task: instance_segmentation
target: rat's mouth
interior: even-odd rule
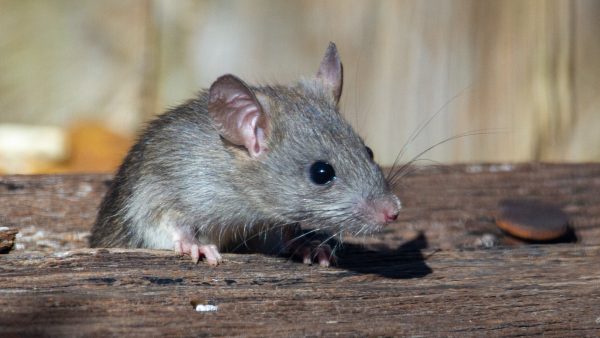
[[[353,236],[361,236],[370,235],[378,232],[384,228],[384,224],[374,222],[370,222],[364,217],[357,216],[359,217],[348,218],[344,221],[339,223],[322,223],[318,225],[306,224],[306,227],[318,232],[326,232],[332,235],[340,233],[347,234]]]
[[[385,224],[377,222],[370,222],[363,220],[357,222],[352,224],[348,224],[346,231],[350,234],[354,236],[366,236],[374,234],[379,232],[383,229]]]

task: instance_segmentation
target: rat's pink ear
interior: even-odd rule
[[[208,113],[216,124],[222,137],[234,144],[245,146],[251,157],[255,158],[267,151],[267,138],[269,134],[269,119],[255,95],[249,87],[241,79],[229,74],[219,77],[211,86],[209,92]]]
[[[324,57],[321,62],[320,67],[317,73],[316,78],[329,90],[330,90],[337,104],[341,96],[343,81],[343,68],[336,46],[333,42],[330,42]]]

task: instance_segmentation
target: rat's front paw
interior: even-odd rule
[[[327,267],[336,263],[336,258],[330,246],[317,240],[312,241],[292,240],[287,242],[286,247],[289,253],[294,257],[301,259],[303,263],[311,265],[315,261],[319,263],[320,266]]]
[[[175,240],[174,244],[176,252],[180,254],[187,254],[191,256],[193,262],[197,263],[202,255],[205,258],[208,264],[212,266],[215,266],[222,262],[222,258],[216,246],[212,244],[204,245],[197,242],[188,241],[182,240]]]

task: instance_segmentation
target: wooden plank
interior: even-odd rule
[[[215,268],[203,264],[195,265],[189,260],[168,252],[133,250],[98,250],[86,249],[51,255],[24,253],[2,256],[0,271],[0,336],[48,335],[53,336],[203,336],[207,335],[272,336],[358,335],[487,336],[545,335],[563,337],[598,336],[600,332],[600,274],[599,267],[600,247],[563,244],[552,246],[527,246],[509,249],[449,251],[400,251],[384,253],[360,250],[347,253],[337,268],[307,266],[282,259],[258,255],[225,255],[225,264]],[[219,306],[216,312],[195,312],[192,302]]]
[[[385,247],[394,248],[423,234],[430,248],[452,249],[459,248],[477,248],[490,243],[490,239],[501,245],[513,245],[523,243],[507,237],[495,226],[494,217],[499,202],[506,198],[534,198],[557,204],[568,214],[577,241],[582,244],[600,245],[600,164],[557,165],[553,164],[535,164],[531,165],[463,165],[432,167],[410,173],[401,179],[396,191],[404,204],[398,221],[376,237],[351,241],[364,243],[373,248]],[[86,242],[98,205],[110,181],[111,175],[52,175],[48,176],[0,176],[0,225],[18,229],[20,234],[16,250],[49,252],[86,247]]]
[[[532,164],[530,165],[481,165],[439,166],[403,179],[404,188],[400,188],[398,192],[403,201],[404,207],[397,227],[400,231],[392,231],[389,237],[410,231],[423,232],[431,247],[447,249],[479,247],[483,237],[488,234],[496,238],[501,245],[521,244],[505,236],[496,226],[494,218],[501,200],[509,198],[523,198],[536,199],[560,206],[567,214],[577,242],[581,244],[600,245],[600,177],[600,164]]]
[[[88,235],[100,202],[110,183],[111,175],[93,175],[62,175],[0,176],[0,226],[19,229],[19,236],[16,246],[16,250],[52,252],[58,250],[66,250],[86,247]]]
[[[600,329],[600,164],[557,165],[533,164],[529,165],[462,165],[433,167],[406,175],[397,189],[404,206],[399,221],[372,238],[349,240],[342,251],[339,266],[332,268],[307,266],[278,257],[227,254],[223,265],[212,268],[166,251],[107,249],[86,249],[86,239],[101,197],[110,181],[110,175],[0,176],[0,226],[19,230],[15,250],[0,256],[0,336],[73,336],[170,335],[174,336],[237,335],[251,336],[364,335],[476,336],[499,335],[599,336]],[[528,245],[505,236],[494,224],[494,216],[499,200],[517,197],[535,198],[559,205],[569,215],[576,242],[549,245]],[[195,312],[192,303],[218,305],[216,312]],[[487,250],[484,239],[492,237],[495,244]]]

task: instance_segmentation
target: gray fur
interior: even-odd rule
[[[235,248],[265,229],[279,229],[299,223],[309,227],[326,229],[333,233],[343,230],[362,233],[375,230],[382,225],[374,220],[367,207],[382,199],[392,200],[399,208],[399,201],[391,192],[379,166],[370,159],[362,140],[338,112],[337,103],[330,89],[317,80],[308,80],[289,86],[250,87],[265,108],[271,128],[266,156],[251,159],[244,147],[231,144],[222,138],[207,111],[209,91],[203,91],[195,98],[165,113],[149,124],[123,162],[100,208],[90,239],[91,247],[137,247],[172,249],[174,232],[191,234],[203,244],[216,244],[220,249]],[[337,177],[332,185],[320,186],[309,181],[308,169],[316,160],[325,160],[335,167]]]

